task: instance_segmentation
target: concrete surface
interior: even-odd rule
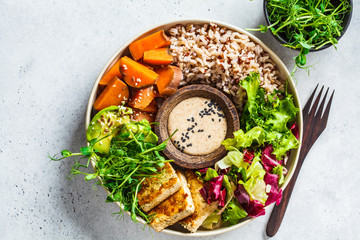
[[[86,144],[84,130],[85,110],[92,85],[103,66],[117,49],[131,37],[152,26],[171,19],[190,18],[210,18],[230,23],[243,28],[265,24],[261,0],[220,0],[202,1],[198,0],[138,1],[122,0],[84,1],[74,0],[50,1],[0,0],[0,160],[2,176],[0,188],[0,239],[184,239],[147,229],[143,230],[142,225],[132,223],[129,217],[117,220],[113,213],[119,211],[114,204],[105,203],[106,194],[102,188],[94,190],[93,182],[85,182],[81,176],[68,180],[66,176],[70,169],[71,161],[50,162],[46,155],[53,155],[63,149],[76,150]],[[302,103],[306,102],[317,82],[336,90],[327,129],[315,144],[304,164],[282,225],[278,233],[273,239],[360,239],[358,223],[360,219],[359,200],[360,167],[359,154],[360,138],[359,49],[360,28],[359,5],[355,5],[352,22],[346,34],[339,43],[337,51],[333,48],[308,55],[308,63],[313,66],[309,76],[301,69],[296,73],[298,89]],[[220,235],[202,239],[266,239],[265,230],[270,211],[266,215],[237,230]],[[294,67],[292,58],[297,54],[281,46],[269,33],[265,34],[255,34],[279,55],[290,70]]]

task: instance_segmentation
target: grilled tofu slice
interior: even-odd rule
[[[172,225],[180,220],[193,214],[195,210],[195,207],[191,195],[189,188],[188,188],[186,179],[184,173],[180,170],[176,170],[177,175],[181,181],[182,186],[179,191],[178,191],[150,211],[149,214],[155,214],[153,221],[149,224],[158,232],[159,232],[168,226]]]
[[[218,205],[218,201],[208,204],[203,198],[200,193],[200,190],[203,186],[203,182],[198,179],[194,171],[190,170],[186,170],[185,175],[187,179],[191,194],[195,206],[195,210],[194,214],[186,218],[179,222],[180,224],[191,232],[196,232],[197,230],[208,216],[212,214],[216,209]]]
[[[142,183],[141,188],[137,195],[138,199],[138,203],[145,212],[151,211],[150,210],[155,207],[170,196],[176,192],[181,188],[181,183],[170,163],[165,163],[164,169],[163,169],[162,173],[151,178],[148,178]]]

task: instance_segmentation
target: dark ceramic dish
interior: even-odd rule
[[[346,16],[345,17],[342,24],[343,30],[342,34],[338,37],[337,36],[337,40],[341,40],[340,39],[345,33],[351,21],[352,14],[353,8],[353,2],[352,0],[348,0],[351,6],[351,10],[349,14]],[[264,5],[263,3],[264,8],[264,12],[266,21],[268,25],[271,25],[272,24],[269,19],[269,15],[267,9],[267,0],[264,0]],[[273,36],[282,44],[286,44],[288,43],[284,37],[284,36],[279,35],[275,35],[270,31]],[[327,44],[318,49],[310,49],[310,52],[314,52],[322,50],[328,48],[333,45],[330,43],[328,44]],[[301,49],[293,49],[298,51]]]

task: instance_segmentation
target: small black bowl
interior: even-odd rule
[[[345,33],[347,29],[350,24],[351,19],[353,10],[353,2],[352,0],[348,0],[351,6],[351,10],[349,14],[345,16],[342,25],[343,29],[342,33],[339,37],[335,38],[339,41],[339,40]],[[264,8],[264,12],[266,21],[268,25],[271,25],[272,24],[269,19],[269,15],[267,9],[267,0],[264,0],[264,5],[263,3]],[[286,44],[288,43],[284,37],[278,34],[279,35],[275,35],[270,31],[273,36],[282,44]],[[328,48],[333,45],[330,43],[328,44],[327,44],[318,49],[313,49],[315,48],[310,49],[310,52],[314,52],[322,50]],[[299,51],[301,50],[299,49],[293,49]]]

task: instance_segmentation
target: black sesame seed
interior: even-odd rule
[[[187,119],[187,121],[191,121],[191,119]]]
[[[194,130],[190,131],[193,133],[194,133]]]
[[[197,126],[197,122],[195,122],[195,126]]]
[[[208,138],[211,138],[211,135],[208,135]]]
[[[190,144],[187,144],[186,147],[191,147],[192,146],[191,142]]]
[[[213,123],[215,121],[213,117],[212,119]]]

